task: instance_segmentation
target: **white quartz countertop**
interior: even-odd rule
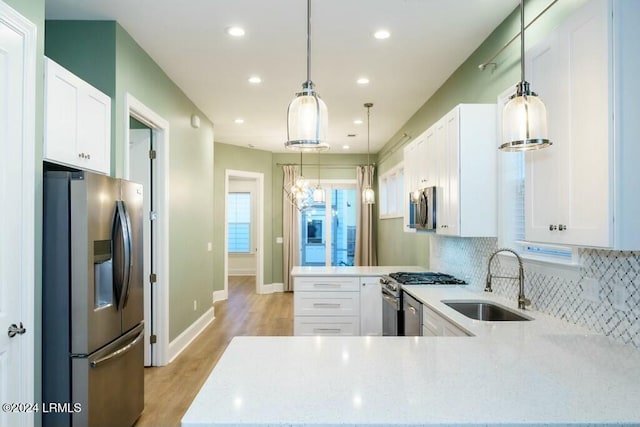
[[[490,294],[471,292],[461,287],[417,287],[405,287],[412,294],[473,335],[469,337],[238,337],[234,338],[182,419],[183,427],[222,426],[459,426],[640,425],[640,350],[622,345],[563,321],[532,311],[524,312],[534,320],[526,322],[482,322],[468,319],[440,302],[444,299],[474,300],[487,299],[515,308],[515,295],[512,302]]]
[[[300,276],[379,276],[396,272],[410,272],[427,271],[424,267],[410,266],[331,266],[327,267],[313,266],[297,266],[292,268],[291,275],[295,277]]]

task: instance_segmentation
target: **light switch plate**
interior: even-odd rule
[[[282,244],[283,242],[283,237],[276,237],[276,243],[278,244]]]

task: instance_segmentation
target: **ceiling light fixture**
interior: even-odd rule
[[[362,192],[362,202],[365,204],[370,205],[375,203],[375,193],[371,185],[372,176],[369,174],[369,179],[364,188]],[[367,167],[371,167],[370,158],[370,109],[373,105],[373,103],[365,103],[364,106],[367,110]]]
[[[369,79],[365,77],[362,77],[357,79],[357,84],[362,85],[366,85],[370,83]]]
[[[537,95],[530,90],[529,84],[525,79],[525,52],[524,0],[520,0],[521,30],[520,36],[521,42],[521,80],[516,86],[516,93],[505,106],[503,110],[503,127],[502,132],[503,144],[498,148],[503,151],[520,151],[540,149],[552,145],[548,138],[547,127],[547,117],[545,105]]]
[[[375,38],[381,40],[386,39],[390,37],[390,35],[389,31],[382,29],[375,32],[374,35]]]
[[[359,125],[363,123],[363,121],[359,119],[357,119],[353,121],[354,124]]]
[[[254,84],[258,84],[262,82],[261,78],[257,76],[251,76],[248,80],[248,82]]]
[[[238,118],[234,120],[234,123],[238,124],[242,124],[244,123],[244,119],[240,118]]]
[[[311,0],[307,0],[307,79],[302,85],[302,91],[297,93],[295,98],[290,102],[287,112],[287,141],[284,146],[288,149],[303,151],[324,151],[330,148],[327,142],[328,115],[326,104],[320,98],[316,91],[310,77],[311,63]]]
[[[227,29],[227,34],[228,34],[234,37],[241,37],[245,35],[245,31],[242,27],[236,26],[232,26]]]
[[[342,148],[344,150],[349,150],[350,148],[350,146],[348,145],[343,145]]]
[[[295,178],[294,183],[290,188],[284,187],[289,201],[291,203],[301,212],[308,208],[312,203],[313,190],[309,186],[309,182],[303,177],[302,170],[303,165],[302,160],[302,151],[300,151],[300,174]]]

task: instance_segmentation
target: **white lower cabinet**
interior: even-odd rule
[[[426,305],[423,304],[422,309],[423,314],[422,327],[423,336],[470,336],[467,332],[455,325]]]
[[[382,299],[380,277],[336,276],[326,276],[310,277],[294,277],[294,335],[382,335]]]

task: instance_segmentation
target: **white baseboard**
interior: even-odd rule
[[[249,269],[245,270],[241,269],[236,269],[232,270],[229,270],[228,275],[231,276],[256,276],[256,272],[255,269]]]
[[[224,290],[213,291],[213,298],[212,302],[214,303],[218,301],[228,300],[228,292]]]
[[[274,283],[272,284],[266,284],[262,286],[262,294],[269,294],[279,292],[283,292],[284,287],[283,283]]]
[[[169,364],[195,339],[215,318],[214,308],[213,306],[177,337],[169,343]]]

